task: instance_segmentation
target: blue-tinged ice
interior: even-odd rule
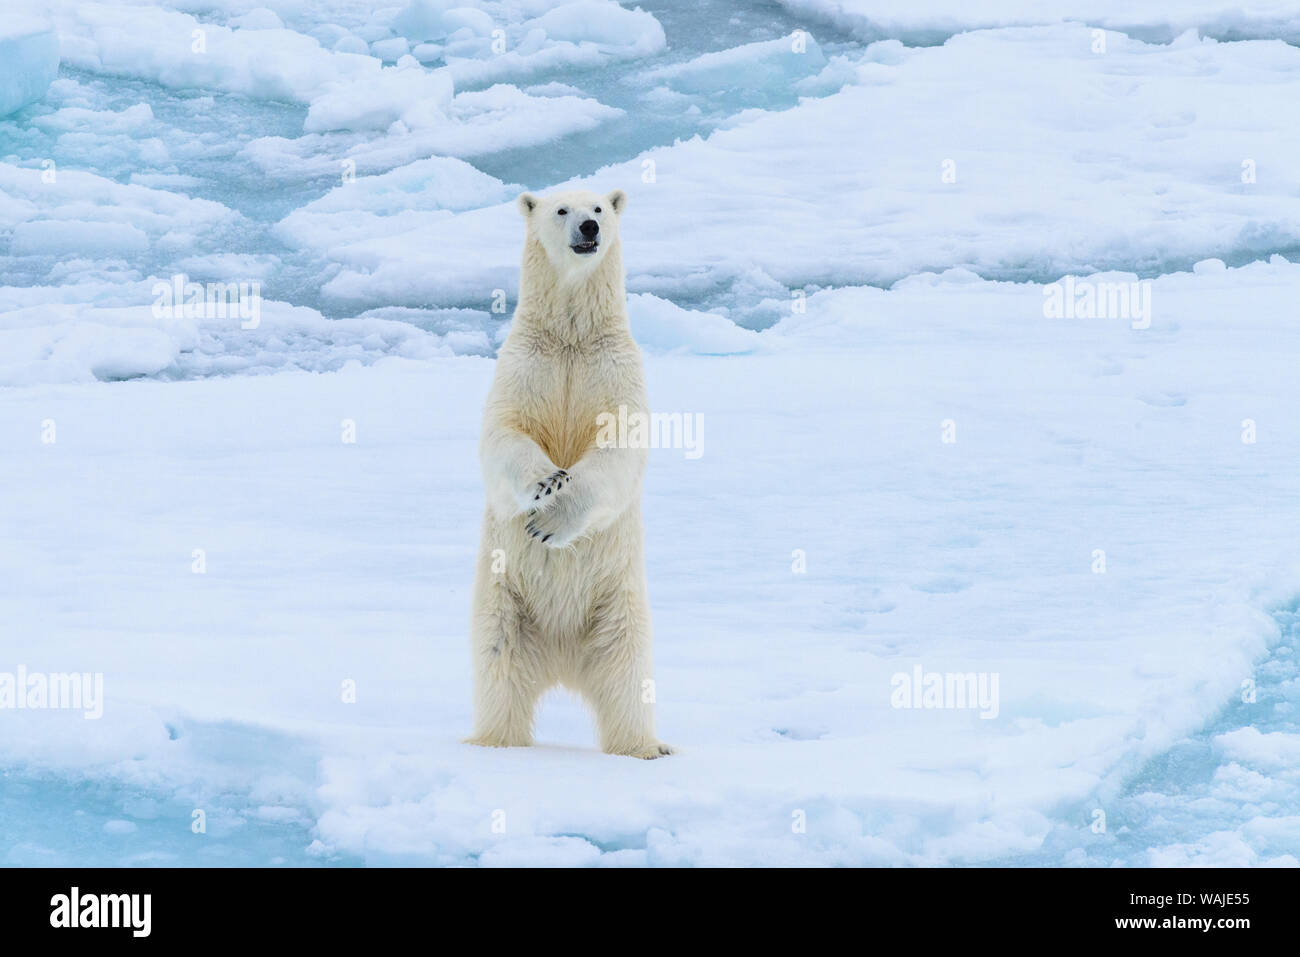
[[[60,58],[60,46],[58,36],[47,22],[26,16],[13,16],[0,23],[0,116],[10,114],[41,99],[57,74]]]

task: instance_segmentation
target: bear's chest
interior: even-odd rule
[[[558,346],[534,352],[521,366],[518,387],[524,399],[520,404],[522,427],[542,448],[558,467],[569,468],[592,446],[598,430],[598,421],[604,412],[617,414],[620,401],[627,403],[628,371],[618,357],[605,351]]]

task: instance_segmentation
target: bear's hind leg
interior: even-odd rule
[[[578,687],[595,713],[601,748],[607,753],[651,759],[674,753],[672,748],[658,740],[655,732],[650,619],[644,594],[626,592],[611,596],[599,604],[593,616],[591,629],[582,648]]]
[[[532,745],[535,705],[547,683],[539,656],[538,644],[527,623],[520,601],[503,583],[492,582],[480,592],[473,620],[472,650],[474,673],[474,733],[467,743],[495,747],[523,747]]]

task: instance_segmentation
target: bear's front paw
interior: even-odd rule
[[[582,534],[585,524],[585,511],[570,494],[557,499],[546,509],[534,509],[530,511],[525,526],[526,533],[551,548],[562,548],[570,544]]]
[[[571,477],[565,469],[558,469],[550,475],[538,482],[532,487],[532,502],[541,503],[538,507],[543,507],[549,504],[543,500],[563,489],[570,482]]]

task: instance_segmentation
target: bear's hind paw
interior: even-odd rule
[[[523,739],[515,740],[499,735],[477,735],[463,739],[463,743],[475,746],[500,748],[509,747],[528,747],[532,745],[532,741]]]
[[[676,749],[662,742],[653,742],[648,745],[635,747],[629,750],[619,750],[610,752],[619,755],[633,757],[645,760],[652,760],[676,753]]]

